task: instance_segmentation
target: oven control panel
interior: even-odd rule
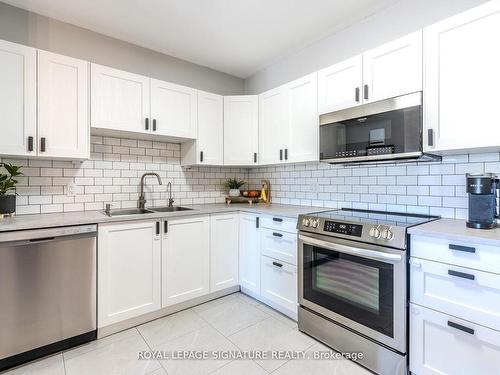
[[[325,220],[323,231],[328,232],[342,234],[352,236],[361,237],[362,231],[362,225],[354,224],[343,223],[332,221]]]

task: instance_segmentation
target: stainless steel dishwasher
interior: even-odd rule
[[[0,233],[0,371],[42,356],[96,339],[96,247],[97,225],[82,225],[64,227],[7,232]]]

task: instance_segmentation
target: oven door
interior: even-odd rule
[[[407,348],[406,339],[407,300],[406,293],[407,284],[406,275],[406,252],[404,251],[313,234],[300,233],[298,242],[299,258],[299,304],[370,338],[388,346],[402,353],[406,353]]]

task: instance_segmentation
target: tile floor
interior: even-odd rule
[[[7,372],[8,375],[136,375],[201,375],[205,374],[222,375],[263,375],[271,373],[275,375],[297,375],[301,374],[314,375],[370,375],[368,371],[348,360],[234,360],[137,360],[138,352],[145,350],[163,350],[167,351],[190,350],[264,350],[325,351],[330,350],[308,336],[298,331],[296,323],[272,309],[241,293],[235,293],[116,334]]]

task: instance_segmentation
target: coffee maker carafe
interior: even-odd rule
[[[498,214],[497,191],[500,187],[500,180],[496,175],[489,173],[483,174],[466,174],[467,184],[467,191],[469,199],[468,204],[468,219],[466,224],[468,228],[485,229],[491,229],[496,227],[496,220],[499,216]]]

